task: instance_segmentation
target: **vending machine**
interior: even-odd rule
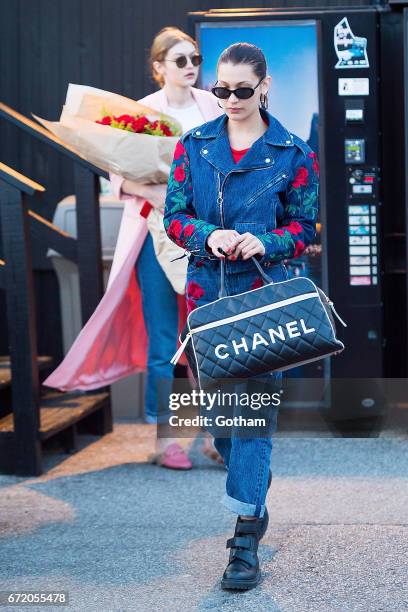
[[[287,262],[290,274],[308,276],[330,296],[348,328],[337,325],[338,334],[346,348],[340,355],[289,371],[285,375],[304,379],[319,378],[328,383],[330,390],[328,410],[334,419],[356,419],[381,415],[385,409],[381,381],[386,374],[383,287],[384,265],[382,250],[382,221],[384,208],[401,206],[395,202],[384,202],[382,184],[383,128],[381,78],[381,24],[388,7],[355,7],[342,9],[233,9],[189,13],[190,33],[197,39],[204,59],[199,86],[209,90],[216,80],[216,62],[223,49],[238,41],[250,42],[260,47],[265,54],[272,83],[269,92],[269,110],[284,126],[307,142],[318,155],[320,166],[320,210],[315,243],[309,246],[302,256]]]

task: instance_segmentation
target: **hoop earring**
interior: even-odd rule
[[[265,109],[265,111],[268,107],[268,98],[267,94],[260,94],[260,102],[261,108]]]

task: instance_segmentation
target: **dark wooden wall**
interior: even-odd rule
[[[58,119],[69,82],[86,84],[117,92],[136,99],[153,92],[155,88],[146,67],[147,53],[154,35],[165,25],[174,25],[186,30],[188,26],[187,12],[212,8],[320,6],[362,6],[382,3],[368,0],[344,0],[340,3],[333,0],[299,2],[288,0],[230,0],[63,0],[0,0],[0,100],[28,116],[32,112],[42,117],[53,120]],[[0,120],[1,160],[45,186],[47,190],[44,196],[32,201],[31,209],[51,220],[57,203],[72,191],[72,165],[55,152]],[[57,279],[47,259],[45,245],[33,242],[33,250],[37,303],[39,350],[41,354],[53,354],[58,361],[62,354],[60,310]],[[7,334],[0,316],[0,353],[7,353]],[[4,297],[0,291],[0,314],[4,312]]]

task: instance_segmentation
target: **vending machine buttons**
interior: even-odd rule
[[[364,109],[346,109],[345,114],[346,123],[347,122],[352,123],[363,122],[364,115],[363,110]]]
[[[349,164],[356,164],[365,163],[365,139],[345,139],[345,162]]]
[[[359,286],[376,285],[378,281],[377,232],[376,206],[371,204],[350,204],[348,208],[349,259],[349,273],[350,285]]]
[[[350,99],[345,99],[345,124],[362,124],[364,121],[364,99],[358,98],[354,98]]]
[[[375,198],[377,190],[377,173],[376,168],[370,166],[361,168],[348,167],[348,177],[347,181],[348,197],[351,200],[355,198],[359,199],[361,196]]]

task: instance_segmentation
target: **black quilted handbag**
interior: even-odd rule
[[[193,374],[201,389],[207,389],[223,379],[238,378],[242,379],[273,371],[282,371],[332,355],[338,354],[344,350],[344,345],[337,337],[331,309],[345,327],[346,324],[335,311],[333,304],[319,287],[306,277],[299,277],[275,283],[264,271],[256,258],[251,257],[266,284],[258,288],[230,296],[225,296],[224,279],[224,261],[221,260],[221,285],[218,299],[195,309],[189,313],[186,324],[179,338],[181,345],[171,361],[175,365],[184,350]]]

